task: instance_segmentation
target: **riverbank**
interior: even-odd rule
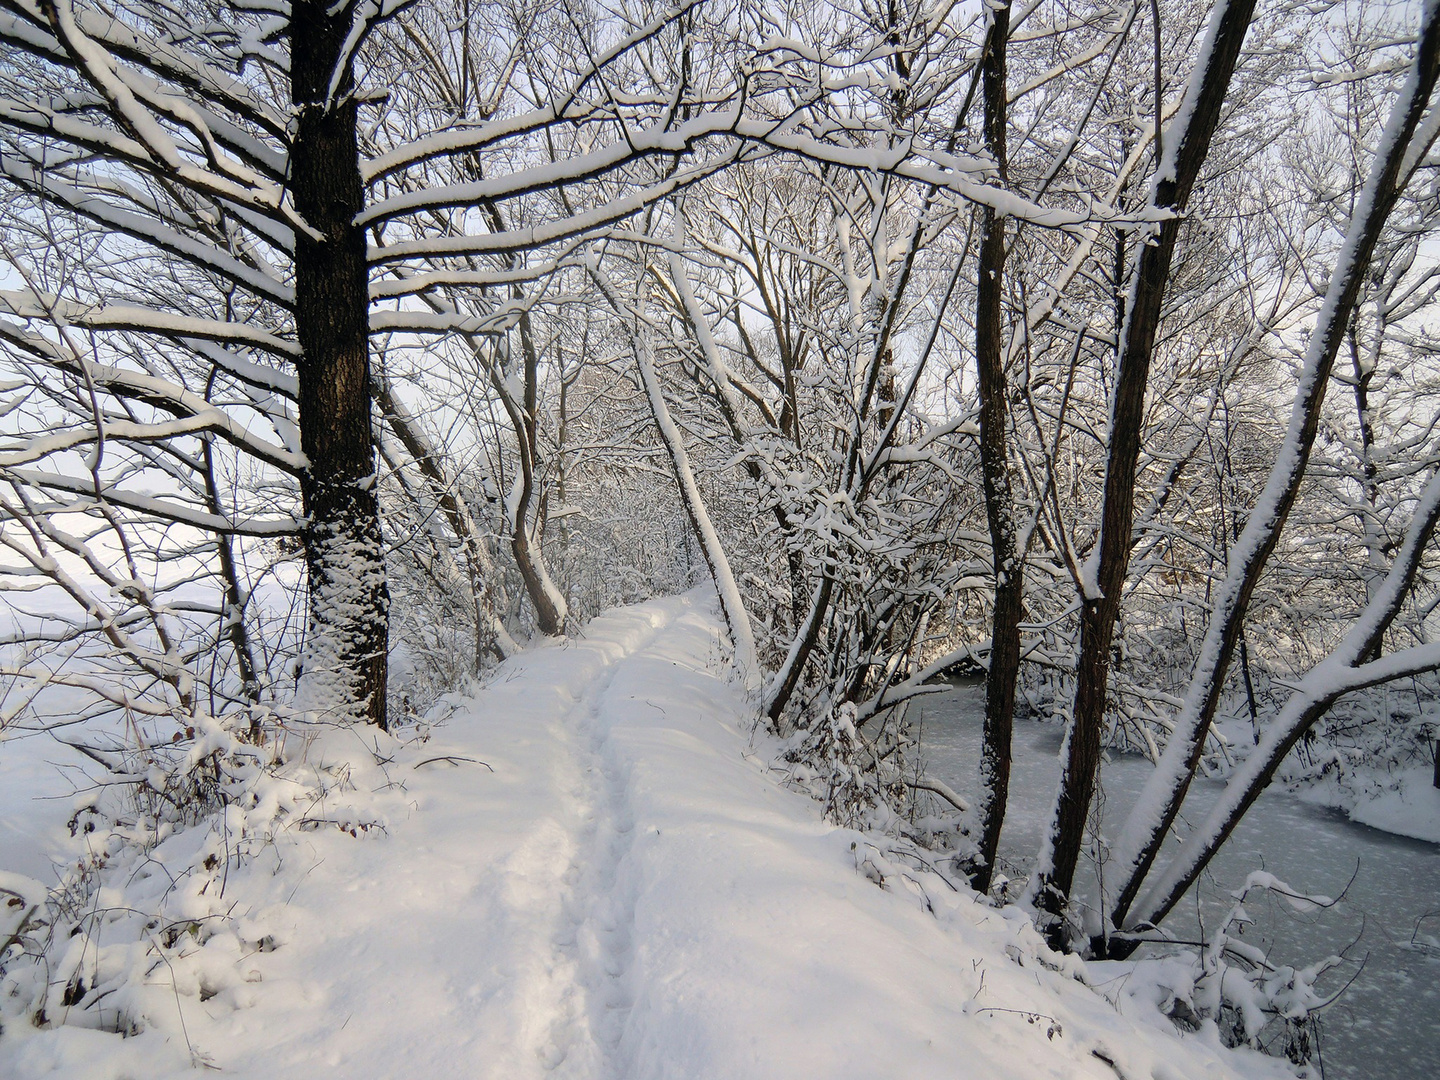
[[[226,855],[223,905],[201,918],[197,896],[173,949],[101,935],[79,1001],[38,1030],[25,1017],[7,1016],[0,1071],[9,1080],[190,1076],[198,1065],[263,1079],[339,1074],[349,1080],[404,1076],[872,1080],[875,1077],[1281,1077],[1281,1062],[1219,1046],[1212,1031],[1183,1037],[1155,1012],[1123,999],[1124,1012],[1075,978],[1079,963],[1050,954],[1021,913],[996,910],[912,861],[883,838],[825,825],[815,802],[778,784],[768,752],[750,739],[742,693],[721,668],[720,627],[705,598],[693,594],[605,614],[580,635],[507,662],[477,696],[401,740],[334,732],[307,747],[315,766],[350,779],[323,816],[349,827],[283,828],[243,864]],[[193,856],[225,827],[166,840],[143,865],[111,868],[99,908],[171,902],[153,868]],[[118,980],[116,992],[86,1016],[91,975]]]
[[[1440,844],[1440,790],[1433,786],[1433,770],[1428,765],[1392,771],[1356,770],[1341,780],[1328,776],[1295,784],[1293,789],[1298,798],[1310,804],[1337,810],[1354,822],[1395,835]]]
[[[1356,823],[1343,813],[1277,786],[1262,796],[1193,891],[1165,923],[1169,932],[1184,940],[1207,938],[1234,903],[1234,894],[1254,871],[1269,871],[1301,891],[1341,898],[1329,909],[1301,912],[1275,900],[1246,904],[1252,921],[1244,936],[1275,963],[1303,966],[1337,953],[1345,959],[1320,982],[1321,991],[1342,994],[1320,1014],[1320,1055],[1327,1080],[1432,1080],[1440,1070],[1440,847]],[[1058,784],[1061,726],[1022,720],[1016,724],[1010,802],[999,855],[1010,876],[1022,879],[1032,865]],[[918,716],[927,771],[963,793],[975,790],[983,709],[983,684],[975,682],[927,702]],[[1137,755],[1113,755],[1101,767],[1099,800],[1105,835],[1113,835],[1150,772],[1150,763]],[[1201,819],[1224,785],[1201,776],[1193,786],[1182,822]],[[1104,873],[1087,860],[1079,877],[1081,898],[1092,894]]]

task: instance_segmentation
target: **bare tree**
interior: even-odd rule
[[[1433,144],[1438,130],[1433,115],[1424,123],[1440,70],[1440,15],[1434,3],[1426,7],[1411,73],[1395,104],[1371,166],[1309,342],[1286,437],[1258,501],[1230,555],[1227,576],[1216,601],[1195,673],[1169,744],[1120,841],[1117,862],[1122,872],[1111,914],[1117,925],[1126,918],[1184,797],[1223,686],[1223,679],[1249,600],[1296,498],[1315,436],[1332,367],[1343,342],[1379,237],[1405,186]],[[1414,515],[1405,546],[1339,653],[1320,668],[1342,663],[1351,667],[1371,657],[1412,581],[1435,520],[1423,503]],[[1293,695],[1285,713],[1297,710],[1306,718],[1300,726],[1281,724],[1266,742],[1283,744],[1282,757],[1300,733],[1344,691],[1371,683],[1348,672],[1321,691]],[[1268,781],[1279,761],[1272,751],[1253,754],[1254,769]],[[1151,920],[1171,907],[1181,892],[1152,903],[1140,921]],[[1250,786],[1241,801],[1247,808],[1264,782]],[[1397,661],[1395,679],[1414,670]],[[1356,640],[1363,642],[1363,652],[1351,655]],[[1220,831],[1227,836],[1238,814]]]
[[[564,622],[564,599],[549,580],[536,545],[543,522],[532,462],[539,442],[538,353],[520,288],[551,275],[558,249],[604,230],[732,160],[745,140],[774,132],[773,120],[747,126],[729,64],[695,101],[679,58],[698,31],[695,3],[658,8],[638,23],[551,21],[548,40],[523,59],[514,48],[486,69],[490,82],[475,87],[476,66],[464,61],[448,115],[393,109],[366,89],[387,77],[400,87],[446,82],[432,50],[389,50],[389,40],[424,41],[404,3],[234,9],[134,4],[119,19],[96,5],[18,0],[0,12],[0,35],[22,60],[5,71],[3,179],[53,228],[83,227],[124,237],[96,250],[105,257],[184,265],[185,281],[170,294],[127,305],[120,321],[96,277],[68,276],[65,303],[85,309],[91,332],[162,336],[233,355],[224,376],[265,394],[276,377],[252,374],[255,349],[294,367],[294,414],[277,405],[264,415],[299,438],[275,450],[259,443],[227,400],[206,397],[205,383],[133,388],[124,365],[105,387],[178,416],[167,425],[99,420],[89,440],[151,445],[210,431],[297,477],[310,600],[298,704],[336,719],[385,723],[388,589],[376,481],[371,336],[468,334],[482,350],[530,461],[509,499],[511,548],[548,633]],[[657,43],[674,53],[675,84],[619,93],[611,81],[649,77],[634,54]],[[70,308],[34,292],[11,309],[57,333],[73,322]],[[165,502],[137,500],[107,481],[103,498],[159,520],[185,520]],[[34,451],[59,465],[40,484],[53,488],[87,483],[38,442]],[[433,453],[402,435],[428,484],[443,484]],[[463,287],[479,298],[479,317],[448,302],[445,291]],[[660,176],[626,169],[653,156],[684,163]],[[570,204],[564,191],[592,183],[600,198]],[[58,250],[68,238],[52,228],[46,239]],[[465,527],[457,505],[447,512],[453,526]],[[522,369],[521,389],[511,394],[511,372]]]
[[[1176,123],[1167,134],[1165,151],[1151,191],[1150,206],[1167,214],[1153,241],[1146,244],[1136,267],[1120,335],[1110,419],[1099,539],[1081,574],[1082,602],[1076,695],[1061,786],[1040,867],[1030,887],[1038,905],[1055,918],[1064,913],[1088,817],[1098,763],[1110,663],[1110,649],[1131,548],[1136,469],[1149,368],[1182,214],[1206,157],[1253,12],[1253,3],[1240,0],[1216,5]]]

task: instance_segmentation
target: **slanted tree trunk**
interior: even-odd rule
[[[681,432],[672,419],[654,364],[648,328],[637,327],[633,335],[636,362],[655,423],[671,462],[674,476],[686,514],[715,584],[722,614],[734,649],[734,664],[747,683],[758,682],[759,670],[752,628],[726,554],[694,477]]]
[[[517,474],[505,503],[505,528],[516,565],[535,613],[537,628],[549,637],[563,634],[569,603],[550,575],[541,544],[544,525],[537,489],[539,439],[538,379],[539,365],[527,314],[520,319],[521,350],[524,364],[522,398],[513,393],[514,368],[508,338],[489,346],[480,336],[468,333],[459,335],[488,379],[515,433],[518,456]],[[436,313],[454,314],[457,310],[454,303],[443,296],[430,292],[419,298]],[[497,231],[504,231],[504,220],[496,209],[488,208]],[[495,637],[503,648],[514,650],[514,643],[505,644],[509,633]],[[496,630],[504,630],[497,620]]]
[[[1440,77],[1440,5],[1432,0],[1427,6],[1411,77],[1396,104],[1379,146],[1309,341],[1287,435],[1266,484],[1229,559],[1226,579],[1220,587],[1191,684],[1163,756],[1141,793],[1115,847],[1117,894],[1109,917],[1114,926],[1122,926],[1187,793],[1223,688],[1225,675],[1252,593],[1295,501],[1316,434],[1327,385],[1380,234],[1412,171],[1436,139],[1435,124],[1420,130],[1420,122]],[[1383,633],[1370,640],[1362,660],[1378,656]]]
[[[1100,536],[1083,578],[1076,694],[1060,790],[1030,894],[1039,908],[1050,916],[1048,931],[1053,944],[1063,944],[1063,920],[1086,827],[1098,766],[1110,664],[1110,651],[1131,550],[1136,475],[1149,370],[1182,214],[1207,154],[1254,9],[1254,0],[1219,0],[1174,130],[1168,135],[1150,197],[1151,207],[1172,213],[1140,251],[1121,335],[1112,400]]]
[[[631,343],[641,381],[653,418],[670,461],[685,513],[716,587],[721,613],[729,632],[734,650],[734,661],[747,687],[758,686],[761,675],[753,629],[727,556],[698,487],[680,431],[672,419],[655,367],[650,330],[637,317],[630,329]],[[730,381],[703,314],[695,300],[679,256],[672,256],[670,263],[675,289],[709,364],[713,381],[738,440],[738,411],[732,399]],[[603,275],[592,269],[591,277],[618,316],[624,317],[626,305]],[[677,240],[683,237],[681,218],[677,217]]]
[[[1018,676],[1024,574],[1016,541],[1014,503],[1009,477],[1007,440],[1008,404],[1002,325],[1003,274],[1006,255],[1004,219],[991,207],[982,210],[975,330],[979,401],[980,459],[995,578],[995,593],[980,769],[981,791],[979,856],[970,876],[972,887],[984,894],[990,887],[1007,802],[1016,681]],[[1006,54],[1010,9],[1009,3],[989,9],[990,25],[982,66],[985,142],[1004,180],[1006,173]]]
[[[415,419],[393,393],[388,380],[382,376],[374,379],[373,394],[381,416],[415,463],[450,528],[462,547],[476,621],[475,651],[477,670],[486,653],[501,661],[516,654],[520,649],[507,630],[499,614],[503,607],[503,594],[496,595],[499,578],[479,526],[457,484],[448,474],[442,455],[435,450]]]
[[[369,721],[386,728],[388,597],[376,495],[368,342],[368,292],[365,236],[354,221],[363,203],[352,73],[341,48],[352,25],[348,7],[341,12],[316,0],[296,0],[291,23],[291,92],[296,114],[290,161],[290,187],[296,208],[315,234],[297,231],[295,257],[295,318],[302,355],[298,362],[300,441],[308,463],[300,478],[306,519],[304,541],[309,583],[309,612],[299,698],[300,707],[341,722]]]
[[[1268,726],[1260,743],[1237,769],[1203,822],[1185,839],[1153,884],[1135,903],[1128,929],[1159,923],[1183,897],[1271,780],[1284,757],[1343,694],[1440,668],[1440,643],[1427,642],[1369,661],[1412,589],[1423,557],[1440,519],[1440,476],[1433,475],[1421,495],[1392,566],[1338,646],[1297,681],[1287,702]],[[1134,937],[1116,938],[1116,945],[1128,942],[1133,950]]]

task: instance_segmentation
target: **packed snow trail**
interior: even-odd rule
[[[1038,961],[1044,947],[1022,915],[993,910],[923,874],[913,886],[865,835],[824,825],[814,801],[778,786],[765,764],[774,748],[748,744],[742,686],[727,680],[713,595],[694,593],[604,614],[577,636],[508,661],[475,698],[460,701],[428,739],[356,756],[355,783],[387,817],[386,827],[355,838],[333,828],[291,833],[231,878],[226,897],[279,947],[234,958],[240,976],[205,1000],[175,992],[161,975],[149,1030],[129,1040],[72,1026],[0,1038],[0,1076],[95,1080],[192,1075],[192,1060],[257,1080],[408,1078],[638,1080],[1050,1077],[1138,1080],[1284,1075],[1278,1063],[1128,1018],[1092,990]]]

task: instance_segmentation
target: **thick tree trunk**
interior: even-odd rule
[[[290,187],[297,210],[317,235],[297,231],[295,259],[295,317],[302,356],[298,363],[300,438],[308,464],[300,479],[307,520],[304,535],[309,584],[309,615],[299,694],[300,707],[340,722],[368,721],[386,727],[388,596],[376,497],[368,344],[368,288],[365,235],[354,223],[363,201],[351,73],[334,80],[351,19],[314,0],[298,0],[291,22],[291,90],[296,116],[290,160]]]
[[[1131,549],[1136,475],[1148,375],[1160,321],[1160,311],[1184,209],[1209,147],[1254,9],[1254,0],[1219,0],[1172,137],[1174,141],[1163,155],[1150,199],[1151,206],[1172,212],[1140,252],[1118,351],[1099,539],[1083,583],[1076,698],[1060,790],[1031,893],[1038,907],[1051,916],[1049,931],[1053,943],[1060,944],[1064,936],[1062,923],[1084,835],[1098,767],[1110,663],[1110,651]]]
[[[1008,405],[1002,325],[1003,272],[1006,255],[1004,219],[988,206],[982,212],[975,329],[979,400],[980,458],[995,577],[995,595],[980,769],[981,789],[979,856],[970,876],[972,886],[983,894],[989,889],[1007,804],[1016,680],[1018,675],[1024,574],[1016,542],[1014,506],[1009,477],[1007,441]],[[990,9],[991,24],[982,65],[985,141],[1004,178],[1006,170],[1006,54],[1010,9],[1008,3]]]

